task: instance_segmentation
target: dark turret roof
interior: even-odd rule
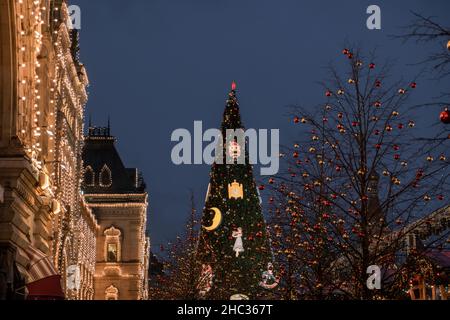
[[[116,138],[110,134],[110,127],[94,127],[90,126],[88,135],[85,138],[85,142],[83,150],[83,158],[85,173],[88,168],[93,170],[94,176],[93,183],[89,181],[83,181],[83,190],[85,194],[126,194],[141,193],[145,192],[145,184],[141,176],[136,168],[126,168],[123,163],[119,154],[115,146]],[[111,176],[111,184],[107,186],[101,185],[100,180],[101,171],[106,167],[110,170]]]

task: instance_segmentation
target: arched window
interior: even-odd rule
[[[95,174],[91,166],[87,166],[85,169],[84,180],[85,185],[88,186],[95,186]]]
[[[101,187],[111,187],[112,183],[112,176],[111,171],[107,165],[105,164],[102,169],[100,173],[99,179],[99,183]]]
[[[118,300],[119,298],[119,292],[118,288],[117,288],[113,285],[112,285],[106,289],[105,292],[105,299],[108,300]]]
[[[106,238],[105,241],[105,261],[109,263],[116,263],[121,261],[121,231],[113,226],[103,232]]]

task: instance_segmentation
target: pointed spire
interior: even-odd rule
[[[234,80],[231,85],[231,90],[228,95],[228,99],[227,100],[223,118],[222,127],[223,130],[229,129],[233,129],[242,128],[241,118],[239,109],[239,105],[236,93],[237,85]]]

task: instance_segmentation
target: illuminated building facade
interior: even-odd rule
[[[0,7],[0,178],[0,299],[24,299],[28,294],[25,285],[29,283],[31,274],[30,252],[45,256],[54,265],[54,269],[61,277],[61,289],[66,299],[92,299],[94,294],[94,281],[97,221],[80,194],[81,182],[84,108],[87,101],[86,89],[88,80],[85,68],[78,60],[78,32],[72,29],[67,4],[60,0],[1,0]],[[79,276],[75,286],[67,286],[68,267],[76,268]]]
[[[100,226],[97,238],[97,247],[95,281],[95,300],[143,300],[148,299],[148,279],[149,251],[150,243],[146,235],[148,196],[145,190],[145,184],[137,169],[126,168],[123,163],[115,147],[115,138],[111,135],[109,126],[105,128],[90,127],[88,136],[86,137],[83,155],[84,165],[84,182],[83,187],[84,197],[88,206],[93,212]]]

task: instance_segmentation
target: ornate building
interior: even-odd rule
[[[37,265],[29,265],[33,254],[45,257],[52,265],[51,271],[62,277],[62,291],[65,297],[71,299],[93,299],[96,242],[95,237],[98,227],[96,219],[80,194],[80,186],[82,167],[81,156],[83,141],[83,129],[84,109],[87,99],[86,88],[88,81],[86,71],[77,56],[78,46],[77,32],[72,29],[66,2],[61,0],[0,0],[0,9],[0,182],[0,299],[13,298],[24,298],[26,294],[25,285],[42,280],[34,277]],[[75,285],[67,285],[68,269],[76,273]],[[40,294],[52,297],[52,292],[45,293],[44,287],[48,289],[49,283],[39,283]]]
[[[98,128],[90,127],[88,136],[86,137],[83,155],[85,169],[83,189],[86,202],[97,218],[100,227],[97,239],[97,255],[95,278],[95,300],[139,300],[148,298],[148,280],[149,254],[150,243],[146,235],[148,196],[145,190],[145,184],[137,169],[126,168],[123,163],[115,147],[115,138],[111,136],[109,125],[108,128]]]

